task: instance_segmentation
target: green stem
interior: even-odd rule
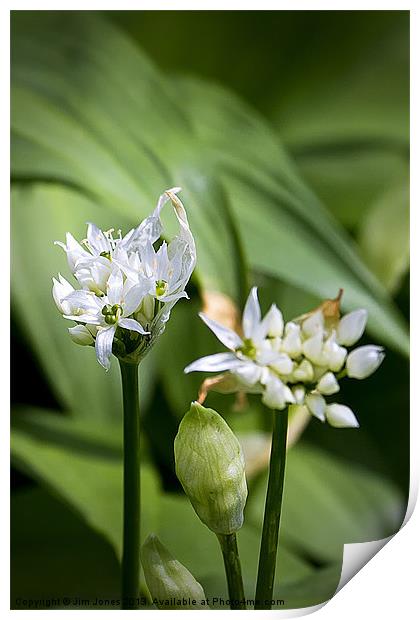
[[[274,580],[275,574],[278,542],[281,513],[286,459],[286,446],[288,423],[288,412],[273,411],[273,430],[268,483],[263,526],[259,560],[257,583],[255,599],[255,609],[271,609],[272,604]]]
[[[217,535],[221,548],[223,556],[228,587],[229,597],[231,602],[230,607],[232,609],[237,609],[241,610],[246,609],[245,599],[241,568],[238,549],[237,545],[236,534],[219,534]]]
[[[122,383],[124,419],[124,449],[123,512],[123,540],[122,563],[122,580],[121,584],[123,609],[134,609],[138,607],[138,602],[140,586],[140,429],[138,379],[138,364],[129,364],[120,360],[120,364]]]

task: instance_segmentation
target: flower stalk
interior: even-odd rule
[[[124,455],[123,460],[123,539],[121,588],[123,609],[137,609],[137,600],[139,596],[140,576],[140,429],[138,379],[138,363],[132,364],[119,360],[121,372],[123,400]]]
[[[280,523],[282,506],[286,460],[286,448],[288,424],[288,417],[287,412],[272,411],[273,429],[268,482],[260,551],[255,601],[255,609],[271,609],[275,574]]]
[[[230,608],[233,610],[242,610],[246,609],[244,590],[241,567],[237,544],[236,533],[230,534],[217,534],[220,545],[222,551],[226,575],[230,602]]]

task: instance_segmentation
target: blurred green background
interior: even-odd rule
[[[173,475],[173,440],[180,419],[195,396],[203,375],[183,376],[183,367],[198,356],[217,351],[217,344],[196,316],[204,299],[214,299],[210,293],[224,293],[240,308],[252,283],[258,283],[264,309],[275,300],[288,320],[344,289],[344,310],[362,306],[370,312],[365,342],[381,343],[388,349],[384,364],[370,380],[346,382],[338,397],[353,408],[362,424],[359,430],[333,429],[313,419],[289,454],[284,515],[275,594],[290,608],[316,604],[332,596],[340,577],[343,544],[381,538],[397,531],[405,512],[409,476],[408,331],[409,12],[405,11],[149,12],[20,12],[12,12],[12,609],[26,605],[16,599],[64,597],[118,597],[121,526],[121,408],[117,361],[107,375],[97,363],[93,350],[73,345],[51,298],[51,277],[59,271],[68,276],[63,252],[52,243],[69,231],[82,240],[86,221],[126,230],[150,213],[163,189],[179,184],[197,242],[198,264],[190,289],[191,301],[178,303],[163,337],[141,367],[143,478],[143,537],[153,530],[201,582],[208,596],[226,596],[222,562],[215,538],[196,517]],[[246,523],[239,536],[247,597],[253,597],[266,478],[263,468],[250,473]],[[211,394],[207,403],[223,414],[252,454],[265,451],[269,417],[253,397],[242,412],[234,411],[234,398]]]

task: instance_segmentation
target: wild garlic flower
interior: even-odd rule
[[[71,337],[76,344],[95,347],[99,363],[108,370],[112,353],[123,359],[135,362],[145,355],[164,328],[173,307],[180,298],[187,297],[185,289],[194,268],[196,260],[195,244],[189,226],[185,210],[177,195],[181,188],[171,188],[160,197],[155,211],[138,226],[123,237],[119,230],[117,237],[113,236],[114,229],[103,231],[93,224],[88,224],[87,237],[80,245],[69,232],[66,236],[66,243],[55,242],[65,250],[69,267],[79,287],[75,289],[60,273],[58,279],[53,278],[53,299],[64,318],[74,321],[76,325],[68,329]],[[153,249],[163,232],[160,216],[163,207],[170,200],[179,224],[179,233],[169,244],[162,242],[157,250]]]
[[[200,313],[200,317],[230,352],[210,355],[197,360],[186,367],[184,372],[201,371],[210,372],[227,371],[210,383],[210,389],[226,393],[238,391],[261,394],[263,403],[273,409],[283,410],[288,404],[299,406],[323,422],[327,421],[334,427],[359,427],[358,420],[349,407],[335,403],[327,403],[326,399],[340,391],[339,380],[346,376],[358,379],[366,378],[378,368],[385,356],[382,347],[371,345],[359,347],[348,353],[347,347],[356,343],[363,334],[367,319],[367,311],[363,309],[353,311],[340,318],[340,301],[342,290],[336,299],[323,302],[320,307],[285,324],[280,310],[273,304],[262,320],[257,294],[257,288],[253,287],[246,303],[243,315],[241,335]]]

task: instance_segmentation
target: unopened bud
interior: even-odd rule
[[[161,542],[156,535],[150,534],[143,545],[141,554],[146,583],[155,605],[160,609],[202,609],[209,608],[204,602],[206,597],[202,587],[193,576],[180,562],[175,559]]]
[[[90,345],[94,343],[94,339],[91,333],[88,328],[84,325],[77,325],[68,329],[71,339],[77,344],[84,346]]]
[[[53,278],[53,288],[52,290],[53,298],[58,309],[62,314],[67,314],[71,313],[71,305],[64,299],[74,291],[74,289],[70,283],[59,273],[59,279]]]
[[[247,496],[244,458],[239,442],[223,418],[215,411],[193,402],[189,411],[182,420],[174,443],[175,455],[176,473],[198,516],[209,529],[218,534],[230,534],[239,530],[243,523],[243,512]]]
[[[330,405],[327,405],[325,413],[327,420],[331,426],[338,428],[350,427],[354,428],[358,428],[359,424],[357,419],[352,410],[348,407],[344,405],[334,403]]]
[[[325,419],[325,412],[326,404],[324,399],[322,395],[315,392],[310,392],[306,397],[306,404],[308,408],[312,415],[313,415],[322,421],[326,420]]]
[[[310,314],[308,318],[304,320],[302,326],[302,330],[305,336],[308,337],[314,336],[314,335],[319,333],[323,334],[324,322],[324,316],[321,310],[317,310]]]
[[[346,363],[347,374],[350,378],[363,379],[374,373],[383,361],[385,354],[382,347],[374,345],[367,345],[355,349],[349,354]]]
[[[274,303],[273,303],[263,321],[267,326],[267,335],[270,337],[277,337],[282,336],[284,327],[284,323],[282,313]]]
[[[339,385],[334,374],[330,372],[325,373],[318,382],[316,389],[322,394],[327,395],[331,395],[337,393],[340,389]]]
[[[358,309],[343,316],[338,324],[337,335],[337,340],[340,345],[350,346],[359,340],[363,333],[366,325],[368,313],[365,309]]]
[[[302,348],[301,333],[300,326],[292,322],[290,322],[285,325],[284,336],[282,346],[282,350],[290,356],[290,357],[295,358],[300,356],[302,352]]]

